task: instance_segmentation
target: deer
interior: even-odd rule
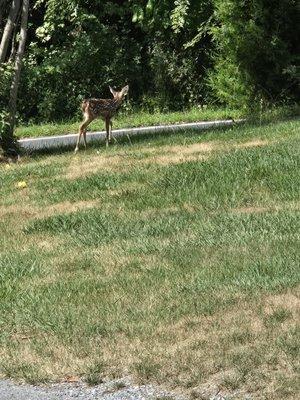
[[[127,85],[118,92],[109,86],[110,91],[114,97],[111,99],[104,99],[92,98],[83,100],[81,106],[83,113],[84,119],[80,126],[78,136],[75,152],[76,154],[79,149],[79,147],[81,136],[83,136],[85,149],[87,144],[86,139],[86,131],[88,126],[93,120],[97,118],[101,118],[105,121],[106,133],[106,148],[111,140],[112,130],[112,119],[120,107],[129,91],[129,86]]]

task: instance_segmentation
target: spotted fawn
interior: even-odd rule
[[[120,107],[123,101],[129,90],[129,86],[127,85],[118,92],[110,87],[109,88],[113,96],[113,99],[95,99],[97,98],[86,99],[83,101],[81,106],[83,113],[84,119],[80,126],[79,131],[77,142],[75,150],[75,154],[79,149],[79,147],[81,136],[83,136],[85,149],[86,147],[86,131],[88,126],[93,120],[97,118],[101,118],[105,121],[106,131],[106,147],[111,140],[112,126],[112,118]]]

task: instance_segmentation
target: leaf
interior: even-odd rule
[[[17,181],[16,187],[20,189],[26,188],[27,187],[27,183],[24,181],[19,181],[18,183]]]

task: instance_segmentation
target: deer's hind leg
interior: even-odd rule
[[[111,119],[109,122],[110,126],[109,135],[108,141],[109,140],[110,143],[112,140],[112,128],[113,124]]]
[[[79,146],[81,137],[83,134],[84,144],[86,149],[86,130],[88,125],[92,122],[94,118],[91,116],[87,114],[84,114],[84,120],[81,124],[79,130],[77,142],[75,150],[75,154],[79,149]]]

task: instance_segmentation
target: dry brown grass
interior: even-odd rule
[[[138,338],[132,337],[128,338],[121,334],[115,337],[113,342],[106,338],[100,339],[99,345],[103,350],[103,356],[109,372],[113,376],[126,373],[131,373],[142,383],[149,378],[154,379],[159,383],[173,382],[173,385],[188,389],[189,393],[211,396],[219,392],[224,396],[232,394],[234,390],[232,386],[237,385],[241,398],[254,389],[248,382],[256,382],[258,393],[262,384],[266,384],[270,389],[270,393],[274,393],[271,388],[276,383],[276,371],[281,373],[284,377],[290,375],[284,353],[278,353],[269,336],[277,337],[285,331],[285,324],[275,324],[270,334],[270,328],[266,328],[264,321],[265,314],[258,311],[257,304],[247,302],[241,299],[231,311],[223,312],[213,316],[202,316],[198,318],[187,318],[174,323],[160,324],[150,337]],[[299,288],[293,293],[276,296],[269,295],[258,300],[263,309],[274,303],[290,308],[286,303],[291,298],[294,305],[293,312],[297,312]],[[275,355],[272,351],[276,351],[276,362],[273,366],[268,361]],[[261,374],[265,376],[264,383],[260,379]],[[255,398],[262,399],[259,395]]]
[[[90,174],[96,173],[98,171],[120,171],[124,165],[126,158],[125,159],[120,155],[108,155],[98,154],[100,155],[91,156],[88,158],[84,158],[80,155],[77,155],[72,158],[66,172],[66,178],[71,180],[80,177],[86,176]]]
[[[275,142],[273,142],[268,140],[254,139],[255,140],[248,141],[243,143],[237,144],[233,147],[240,148],[244,148],[259,147],[269,145],[273,143]]]
[[[26,332],[25,334],[21,333],[13,335],[10,340],[14,343],[15,348],[15,352],[11,353],[2,353],[1,358],[2,362],[5,366],[6,377],[11,374],[16,378],[16,371],[19,371],[19,380],[23,381],[25,379],[33,383],[36,381],[40,382],[44,379],[52,379],[62,381],[67,380],[68,377],[73,376],[80,372],[86,364],[86,360],[73,353],[71,349],[61,345],[60,341],[53,337],[38,337],[39,334],[35,332]],[[37,341],[43,342],[43,349],[36,344]],[[51,363],[45,362],[45,355],[51,359]]]
[[[146,160],[147,163],[153,163],[163,165],[175,164],[198,160],[201,161],[207,159],[209,153],[213,151],[214,147],[212,143],[195,143],[195,144],[183,146],[164,146],[162,149],[164,154],[157,154],[151,157]]]
[[[162,146],[159,150],[154,147],[150,147],[143,148],[141,153],[144,157],[140,159],[135,158],[130,152],[120,152],[115,155],[105,155],[101,154],[93,156],[88,159],[84,159],[80,156],[76,156],[71,161],[67,169],[66,174],[67,179],[73,179],[95,173],[98,171],[120,171],[134,167],[136,165],[147,163],[165,165],[184,162],[192,160],[198,160],[205,159],[204,154],[209,153],[213,150],[213,145],[210,143],[197,143],[192,145],[182,146]]]
[[[86,201],[81,201],[73,202],[67,201],[59,203],[43,208],[42,211],[40,208],[38,214],[40,218],[42,217],[46,217],[51,216],[56,214],[67,213],[75,212],[81,210],[92,208],[93,208],[99,204],[100,203],[96,200],[90,200]]]
[[[271,212],[275,212],[287,210],[298,211],[300,210],[300,203],[298,202],[284,202],[280,204],[275,204],[271,206],[257,206],[241,207],[232,209],[231,212],[235,213],[248,214],[264,213]]]
[[[83,201],[73,202],[67,201],[44,207],[40,207],[32,205],[26,204],[16,204],[8,206],[0,206],[0,217],[18,216],[25,219],[38,218],[42,218],[51,216],[56,214],[65,213],[69,213],[84,209],[93,208],[99,203],[95,200],[90,200],[88,201]]]
[[[243,143],[231,143],[227,144],[217,141],[203,142],[184,145],[166,145],[158,147],[142,147],[140,150],[141,159],[136,157],[137,153],[130,150],[128,151],[121,150],[116,154],[101,154],[85,157],[81,155],[77,155],[72,158],[67,168],[66,175],[66,179],[75,179],[95,173],[99,171],[119,172],[123,170],[127,170],[141,164],[148,164],[167,165],[199,160],[200,161],[208,159],[214,152],[227,151],[239,148],[247,148],[260,146],[264,146],[274,143],[266,140],[256,139]]]
[[[238,387],[241,398],[251,391],[258,400],[269,391],[271,397],[277,390],[276,374],[281,374],[283,379],[294,378],[289,361],[283,350],[275,344],[279,337],[297,326],[300,289],[286,290],[284,294],[264,294],[258,290],[248,300],[245,294],[234,295],[221,288],[212,302],[228,300],[228,304],[206,316],[196,310],[191,313],[192,317],[184,317],[176,312],[177,296],[182,296],[181,301],[185,302],[190,283],[194,278],[193,272],[179,278],[178,289],[187,287],[187,292],[174,290],[174,282],[168,278],[173,271],[173,260],[164,257],[164,251],[174,244],[174,237],[161,236],[156,238],[155,254],[139,252],[137,242],[140,238],[113,239],[104,245],[81,246],[65,238],[65,232],[52,236],[38,232],[32,235],[20,234],[25,223],[32,219],[67,213],[100,206],[100,201],[64,201],[44,207],[32,204],[28,188],[14,194],[16,201],[14,205],[0,206],[0,216],[9,222],[17,220],[18,224],[13,225],[14,239],[2,248],[21,253],[34,246],[45,256],[45,261],[41,258],[42,270],[40,274],[23,278],[22,285],[28,293],[48,292],[50,301],[54,299],[50,295],[61,296],[60,290],[55,294],[55,288],[60,283],[76,297],[79,283],[84,287],[91,281],[95,283],[95,294],[87,308],[82,307],[83,313],[88,313],[88,319],[81,319],[95,325],[95,330],[87,331],[83,336],[80,325],[73,330],[72,325],[68,326],[70,336],[66,339],[64,323],[56,331],[41,324],[41,328],[24,330],[17,326],[1,355],[1,364],[19,371],[21,377],[27,376],[21,364],[34,366],[36,373],[31,371],[28,375],[53,379],[77,378],[87,373],[87,366],[103,362],[107,377],[131,375],[141,382],[149,380],[175,387],[180,387],[187,393],[192,393],[199,398],[208,398],[220,391],[221,395],[233,394]],[[65,176],[69,179],[75,179],[104,170],[112,172],[125,170],[148,164],[161,166],[193,160],[206,160],[217,152],[226,152],[236,149],[271,145],[271,141],[257,139],[242,143],[223,143],[218,141],[155,147],[144,147],[140,150],[118,151],[112,154],[90,155],[81,154],[67,158]],[[116,201],[114,211],[120,218],[121,224],[124,214],[151,218],[158,213],[163,215],[184,210],[194,214],[203,206],[188,203],[166,207],[145,208],[140,211],[135,211]],[[207,248],[199,261],[200,266],[220,266],[225,252],[239,255],[246,258],[249,254],[249,247],[239,247],[239,243],[233,243],[224,249]],[[270,205],[260,204],[228,210],[234,213],[262,213],[288,209],[299,210],[299,202]],[[146,287],[145,294],[127,291],[127,296],[122,297],[126,287],[142,278],[154,277],[157,271],[160,284],[152,289]],[[106,192],[110,196],[121,196],[125,192],[138,192],[142,187],[140,182],[130,182]],[[198,232],[189,231],[180,233],[181,245],[191,246]],[[107,316],[102,334],[99,310],[109,305],[112,314]],[[171,319],[159,308],[161,299],[170,299]],[[105,280],[112,282],[110,290],[97,304],[96,296],[101,296],[101,286]],[[108,210],[112,203],[105,198],[104,210]],[[122,311],[132,318],[129,322],[120,315]],[[136,299],[140,296],[137,307],[140,313],[135,315]],[[73,298],[74,312],[80,307]],[[18,372],[11,371],[11,375],[18,378]],[[118,300],[121,304],[120,309],[114,306]],[[266,249],[264,254],[268,254],[268,245],[263,244]],[[67,311],[69,306],[65,301],[64,306]],[[121,285],[118,291],[114,292],[117,285]],[[104,304],[110,296],[112,301]]]

